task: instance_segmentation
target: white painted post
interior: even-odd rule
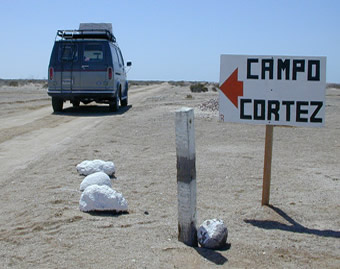
[[[176,117],[175,121],[176,127],[176,144],[177,166],[177,178],[178,200],[178,240],[186,244],[193,247],[197,246],[196,210],[196,179],[195,156],[195,146],[194,123],[194,112],[192,108],[183,108],[176,112]]]

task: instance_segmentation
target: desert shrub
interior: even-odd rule
[[[165,81],[150,81],[144,80],[146,81],[140,80],[129,80],[129,86],[144,86],[155,85],[163,83]]]
[[[19,85],[19,82],[15,80],[13,80],[9,82],[9,86],[16,87],[20,86]]]
[[[329,88],[333,88],[340,89],[340,84],[334,83],[327,83],[326,87]]]
[[[206,84],[198,83],[193,83],[195,84],[191,84],[190,87],[191,92],[207,92],[208,90],[208,88],[204,85]]]
[[[173,86],[177,86],[181,87],[188,86],[189,84],[188,82],[184,81],[168,81],[169,84]]]

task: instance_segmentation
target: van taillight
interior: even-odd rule
[[[54,71],[52,66],[51,68],[50,66],[49,71],[49,79],[52,80],[53,80]]]
[[[112,79],[113,71],[111,67],[109,67],[108,70],[108,79],[111,80]]]

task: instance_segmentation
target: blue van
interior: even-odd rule
[[[104,103],[109,104],[110,111],[118,111],[119,107],[128,105],[128,82],[126,76],[126,66],[131,66],[131,62],[127,62],[125,67],[124,60],[120,49],[112,32],[112,25],[105,23],[81,23],[78,30],[58,30],[56,40],[51,54],[48,75],[48,95],[52,97],[52,105],[54,113],[62,111],[64,101],[70,101],[74,107],[78,107],[81,103],[87,104],[91,102]]]

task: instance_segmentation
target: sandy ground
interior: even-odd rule
[[[200,104],[217,97],[217,92],[191,93],[189,88],[164,84],[131,87],[128,108],[116,113],[110,113],[107,106],[86,105],[76,109],[67,104],[63,113],[53,115],[49,97],[40,85],[32,84],[16,87],[1,86],[0,91],[0,258],[1,268],[340,268],[340,89],[327,89],[326,127],[321,129],[275,127],[271,193],[271,207],[261,207],[262,180],[265,127],[217,122],[217,112],[200,110]],[[198,224],[209,218],[222,218],[229,230],[228,248],[218,251],[189,247],[177,241],[177,206],[175,128],[174,123],[175,111],[183,106],[195,107]],[[78,208],[80,195],[79,186],[84,177],[78,175],[75,166],[84,159],[114,160],[117,170],[113,187],[123,193],[129,204],[129,214],[119,215],[81,213]]]

